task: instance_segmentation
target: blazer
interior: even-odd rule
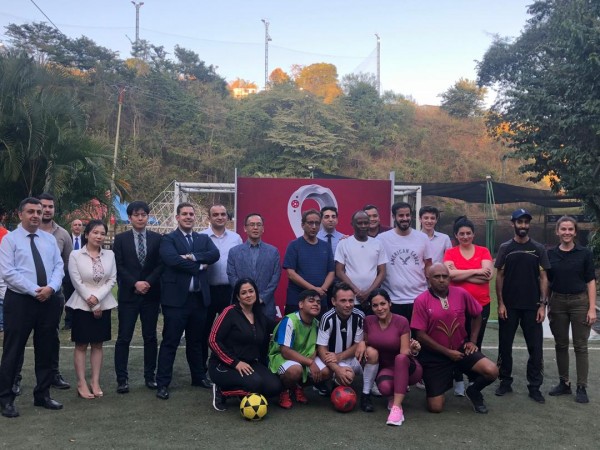
[[[78,309],[86,311],[91,311],[99,309],[104,310],[115,308],[117,303],[112,293],[112,289],[116,282],[116,278],[117,272],[114,254],[111,250],[101,249],[100,256],[104,271],[104,274],[99,283],[94,282],[93,277],[93,268],[92,261],[87,251],[87,247],[85,245],[82,249],[71,252],[69,259],[68,269],[72,284],[75,290],[70,297],[66,305],[74,309]],[[90,295],[94,295],[99,301],[98,305],[91,308],[87,305],[86,300]]]
[[[219,258],[220,254],[217,248],[208,235],[192,232],[193,248],[191,252],[186,239],[181,230],[177,229],[162,237],[159,252],[164,265],[164,269],[161,276],[161,305],[181,307],[185,304],[193,274],[199,274],[201,290],[205,307],[210,305],[210,293],[206,265],[215,263]],[[181,256],[190,253],[194,255],[195,261],[185,259]],[[199,268],[204,264],[203,270]]]
[[[139,281],[145,281],[149,283],[151,287],[147,294],[141,296],[145,299],[150,300],[159,300],[161,291],[160,288],[160,276],[163,269],[163,265],[159,255],[160,245],[162,236],[158,233],[146,229],[146,258],[143,266],[141,265],[137,256],[137,247],[136,238],[132,230],[115,235],[113,246],[117,268],[118,298],[119,303],[124,302],[131,302],[140,296],[135,293],[135,283]]]
[[[261,241],[255,269],[251,266],[251,249],[248,241],[244,243],[232,248],[229,252],[227,263],[227,275],[232,288],[238,280],[242,278],[250,278],[254,280],[259,290],[259,297],[265,308],[265,315],[274,320],[276,316],[276,308],[274,294],[280,280],[281,272],[281,267],[280,254],[277,248],[271,245]]]

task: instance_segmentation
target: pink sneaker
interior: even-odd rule
[[[404,420],[403,409],[397,406],[393,406],[387,420],[386,424],[389,425],[398,426],[402,425],[402,424]]]

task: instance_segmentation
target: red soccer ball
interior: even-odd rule
[[[332,391],[331,396],[331,401],[335,409],[340,412],[348,412],[352,411],[355,407],[357,402],[357,396],[355,392],[351,387],[345,386],[338,386]]]

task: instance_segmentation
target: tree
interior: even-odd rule
[[[328,104],[333,102],[333,100],[341,95],[342,91],[338,83],[337,69],[334,64],[322,63],[317,63],[301,68],[294,80],[299,88],[307,91],[323,99],[324,103]]]
[[[7,204],[16,204],[20,199],[46,191],[54,193],[61,201],[61,205],[73,207],[93,196],[101,196],[109,185],[108,170],[111,152],[106,146],[85,134],[85,115],[75,98],[63,85],[68,72],[57,67],[44,68],[25,55],[16,56],[9,53],[0,57],[0,168],[0,190]]]
[[[438,96],[442,98],[441,104],[441,108],[446,111],[449,115],[464,118],[482,115],[484,108],[484,102],[487,89],[482,87],[478,87],[475,81],[462,78],[446,91]]]
[[[597,182],[600,170],[600,58],[598,50],[600,41],[600,2],[584,0],[539,0],[532,4],[528,11],[531,17],[520,36],[514,40],[496,38],[478,65],[478,81],[480,85],[493,86],[500,92],[492,110],[488,126],[496,130],[499,122],[507,122],[511,132],[503,134],[516,156],[523,160],[522,171],[531,174],[530,179],[537,182],[548,176],[553,190],[565,192],[581,199],[596,218],[600,218],[600,193]]]
[[[289,83],[291,80],[289,75],[280,68],[277,68],[273,70],[269,76],[269,83],[272,85],[282,84]]]

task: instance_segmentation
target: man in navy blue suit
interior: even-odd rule
[[[138,316],[140,317],[144,347],[144,373],[145,385],[150,389],[156,389],[155,374],[158,350],[156,330],[160,307],[160,277],[162,269],[159,253],[161,234],[146,229],[150,211],[148,204],[142,201],[134,201],[128,205],[127,212],[132,229],[115,236],[113,248],[117,267],[118,299],[119,304],[118,311],[118,337],[115,345],[114,362],[119,394],[129,393],[128,372],[129,349]]]
[[[164,401],[169,398],[168,388],[172,379],[173,365],[179,343],[184,331],[186,336],[186,355],[191,374],[192,385],[209,389],[213,385],[207,380],[203,362],[202,347],[202,332],[206,318],[207,308],[210,304],[210,294],[206,267],[219,260],[219,251],[209,237],[193,231],[196,217],[193,205],[189,203],[182,203],[177,206],[176,220],[179,228],[162,237],[159,253],[164,265],[161,281],[161,305],[164,318],[163,335],[158,358],[158,367],[156,381],[158,389],[156,396]]]

